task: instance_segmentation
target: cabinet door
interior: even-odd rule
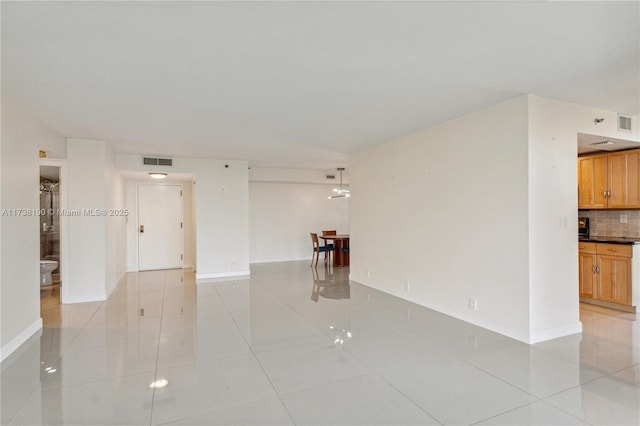
[[[614,256],[598,255],[597,261],[597,265],[599,269],[597,285],[596,286],[596,298],[604,301],[621,304],[630,305],[631,275],[631,259],[627,258]]]
[[[579,295],[582,297],[594,298],[594,284],[596,276],[595,272],[596,260],[596,255],[588,253],[579,253]]]
[[[585,157],[578,158],[578,188],[579,208],[607,208],[607,199],[606,195],[607,187],[607,156],[604,154]]]
[[[639,180],[640,150],[634,150],[608,154],[608,188],[609,192],[608,205],[609,208],[634,208],[640,206]]]

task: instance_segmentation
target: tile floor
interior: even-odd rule
[[[69,305],[56,304],[54,291],[43,302],[44,330],[1,364],[1,423],[14,425],[59,424],[196,425],[450,425],[482,424],[491,425],[640,425],[640,327],[638,316],[587,305],[580,307],[584,333],[531,346],[357,284],[348,284],[346,268],[312,270],[306,261],[252,265],[251,279],[195,285],[193,272],[176,270],[132,273],[106,302]],[[165,388],[150,388],[150,383],[163,379],[169,382]]]

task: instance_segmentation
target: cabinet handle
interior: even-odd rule
[[[596,271],[596,267],[594,264],[592,267],[592,271],[595,275]]]
[[[600,267],[598,266],[600,265],[596,266],[596,273],[599,273],[600,271]]]
[[[606,250],[612,252],[616,253],[619,252],[619,249],[614,249],[609,248]]]

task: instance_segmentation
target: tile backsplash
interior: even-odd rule
[[[578,217],[588,217],[590,224],[590,236],[596,236],[623,237],[640,237],[640,210],[579,210]],[[621,215],[627,215],[627,223],[621,223]]]

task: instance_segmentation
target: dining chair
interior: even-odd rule
[[[337,235],[337,231],[335,230],[323,230],[322,232],[322,236],[328,236]],[[328,246],[334,247],[334,244],[325,242],[325,245]]]
[[[313,252],[312,256],[311,265],[313,265],[314,255],[315,257],[315,266],[317,267],[318,262],[320,253],[325,252],[325,264],[327,261],[327,254],[330,262],[331,258],[331,251],[334,251],[336,249],[331,245],[320,245],[318,235],[315,233],[310,233],[312,241],[313,247]]]
[[[322,233],[323,236],[328,236],[337,235],[337,231],[335,230],[323,230]],[[331,241],[333,240],[325,240],[325,246],[330,247],[334,247],[335,249],[335,245],[334,242]]]

